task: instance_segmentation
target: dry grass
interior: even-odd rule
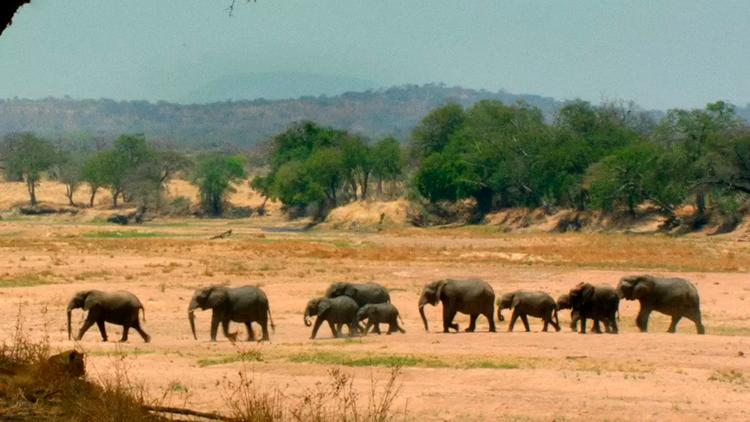
[[[407,413],[395,411],[393,405],[400,391],[398,380],[401,370],[397,367],[390,370],[384,383],[380,383],[371,376],[369,393],[364,397],[356,392],[353,376],[335,368],[329,370],[328,382],[321,382],[299,394],[289,396],[276,388],[266,388],[256,381],[244,370],[239,371],[237,380],[224,379],[225,405],[233,421],[242,422],[274,422],[278,421],[311,422],[386,422],[393,421],[400,417],[404,419]]]

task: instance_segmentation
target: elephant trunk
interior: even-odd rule
[[[304,314],[304,323],[306,327],[310,327],[312,324],[312,322],[310,320],[307,310],[306,310]]]
[[[502,307],[498,306],[497,315],[499,321],[502,322],[506,319],[504,317],[502,314]]]
[[[428,323],[424,312],[424,308],[425,306],[428,302],[425,300],[421,299],[419,303],[419,312],[425,328],[425,331],[429,331]]]
[[[195,326],[195,317],[194,312],[198,305],[195,301],[192,301],[188,309],[188,318],[190,325],[191,330],[195,340],[197,340],[197,338]]]
[[[74,308],[74,303],[71,301],[67,307],[67,325],[68,339],[70,340],[72,339],[72,335],[71,331],[72,331],[71,327],[71,323],[72,311]]]

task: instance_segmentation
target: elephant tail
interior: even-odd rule
[[[142,312],[142,316],[143,322],[146,322],[145,312],[145,308],[142,304],[140,307],[140,308]]]
[[[267,311],[269,318],[271,328],[273,333],[275,334],[275,325],[273,321],[271,313],[270,306],[269,306],[267,310]]]
[[[402,326],[404,326],[405,325],[403,319],[402,319],[400,314],[397,315],[399,321]]]

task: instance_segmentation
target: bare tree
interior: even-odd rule
[[[17,11],[19,9],[24,5],[30,2],[32,0],[4,0],[0,2],[0,36],[7,27],[12,23],[12,19]]]

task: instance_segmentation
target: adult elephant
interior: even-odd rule
[[[640,309],[636,320],[636,324],[642,333],[647,331],[649,315],[653,310],[671,316],[671,321],[668,332],[674,333],[677,325],[682,317],[688,318],[695,323],[698,334],[705,334],[705,329],[702,323],[699,294],[696,288],[690,281],[680,278],[664,278],[647,275],[624,276],[618,284],[617,291],[619,295],[627,300],[638,300],[640,304]]]
[[[493,288],[486,282],[481,280],[463,280],[443,279],[425,285],[420,297],[418,305],[419,312],[425,326],[425,330],[429,332],[428,323],[424,311],[425,305],[430,304],[436,306],[439,300],[443,305],[443,331],[447,333],[451,328],[458,331],[458,325],[453,320],[457,312],[470,315],[470,323],[467,332],[473,332],[476,327],[476,321],[479,315],[484,315],[489,321],[489,331],[496,332],[493,314],[495,295]]]
[[[387,290],[382,286],[376,283],[359,283],[337,282],[331,284],[325,293],[324,297],[333,298],[343,296],[347,296],[353,299],[359,307],[369,304],[390,303],[390,296]]]
[[[198,309],[212,309],[211,330],[211,341],[215,342],[219,325],[221,322],[223,334],[232,342],[236,340],[237,333],[229,333],[229,327],[230,321],[244,323],[247,329],[247,341],[255,341],[255,336],[251,324],[255,322],[261,326],[262,334],[261,341],[269,341],[268,324],[270,319],[270,328],[275,329],[272,318],[268,299],[265,293],[256,286],[245,286],[234,288],[218,285],[213,285],[197,289],[194,294],[188,308],[188,318],[193,335],[196,340],[195,320],[194,311]]]
[[[618,333],[617,316],[620,299],[616,290],[610,286],[606,285],[593,285],[589,283],[580,283],[568,291],[572,317],[576,312],[581,322],[581,328],[580,333],[585,334],[587,318],[595,320],[594,331],[600,333],[598,321],[603,321],[606,332]]]
[[[145,322],[145,310],[139,299],[132,293],[125,291],[119,291],[109,292],[97,290],[78,291],[70,301],[67,307],[67,320],[68,338],[71,339],[71,315],[73,309],[81,308],[89,313],[74,340],[80,340],[85,333],[93,324],[97,324],[103,341],[107,341],[105,322],[124,326],[121,341],[124,342],[128,340],[128,332],[131,327],[137,331],[147,344],[150,340],[150,336],[142,329],[139,319],[139,311],[142,311]]]

